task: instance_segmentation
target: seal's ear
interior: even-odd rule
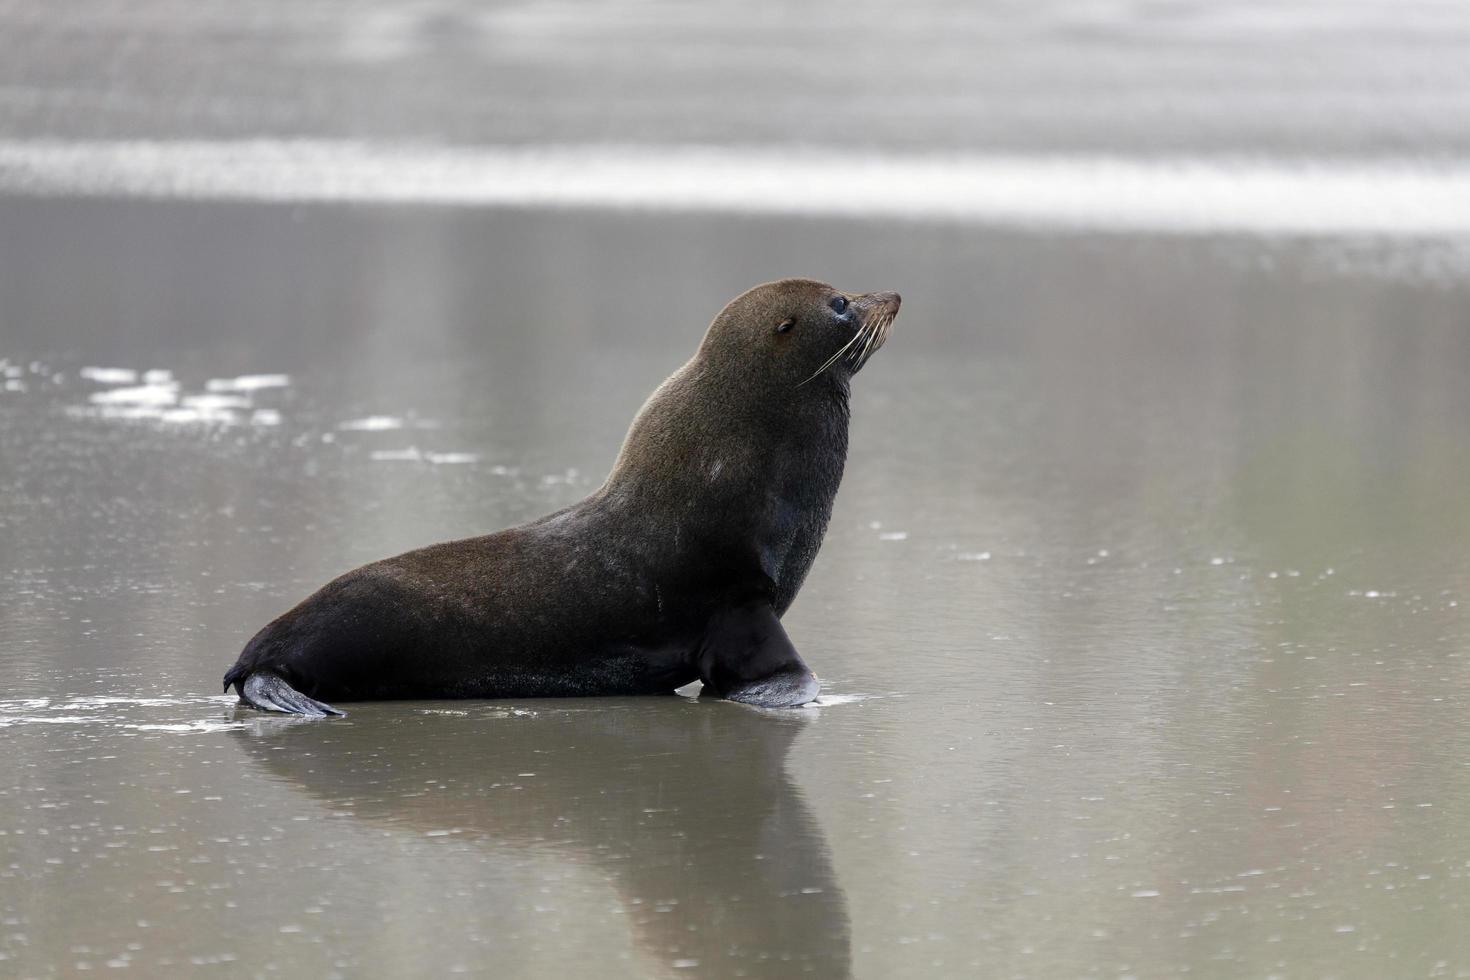
[[[787,318],[778,325],[775,329],[776,333],[781,334],[789,332],[794,326],[796,322],[794,318]]]

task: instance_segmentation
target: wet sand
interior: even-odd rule
[[[116,964],[176,976],[208,964],[222,973],[570,975],[595,962],[603,976],[1359,976],[1458,975],[1470,970],[1462,913],[1470,895],[1470,848],[1457,824],[1470,792],[1465,731],[1470,455],[1470,292],[1453,242],[1034,232],[912,221],[0,197],[0,668],[0,974],[57,975]],[[687,357],[723,300],[752,283],[788,273],[905,294],[894,337],[855,382],[851,459],[826,545],[786,625],[831,694],[828,705],[785,714],[679,700],[359,705],[345,721],[305,726],[235,711],[217,681],[252,630],[336,572],[409,546],[503,527],[572,501],[600,483],[630,417],[652,387]]]

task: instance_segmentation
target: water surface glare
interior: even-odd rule
[[[126,966],[150,975],[422,975],[667,977],[1470,976],[1470,839],[1463,827],[1469,796],[1470,443],[1470,286],[1462,267],[1407,242],[998,230],[961,224],[710,215],[0,197],[0,976],[52,976]],[[302,722],[239,711],[217,682],[251,632],[335,573],[415,545],[502,528],[572,502],[601,483],[629,420],[652,388],[689,355],[718,306],[747,285],[789,273],[905,295],[890,341],[855,380],[851,456],[827,541],[786,627],[825,685],[824,706],[779,713],[690,698],[350,705],[343,721]]]

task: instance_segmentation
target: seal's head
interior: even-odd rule
[[[901,303],[896,293],[849,294],[812,279],[788,279],[757,286],[734,299],[714,318],[696,354],[652,393],[632,424],[609,479],[594,496],[597,507],[637,518],[627,547],[663,554],[677,574],[663,584],[700,582],[741,595],[756,594],[768,599],[777,617],[790,605],[821,544],[845,464],[848,436],[850,378],[884,342]]]
[[[885,341],[901,301],[895,292],[851,294],[810,279],[786,279],[754,287],[729,302],[710,325],[696,354],[650,396],[634,421],[604,491],[607,500],[665,501],[679,513],[703,509],[733,527],[746,527],[729,515],[747,510],[765,516],[771,500],[789,500],[782,521],[809,520],[812,528],[824,527],[846,454],[849,380]],[[796,479],[797,488],[774,484]]]
[[[890,291],[861,294],[844,293],[827,284],[809,279],[785,279],[754,287],[731,301],[712,322],[700,350],[705,360],[739,368],[762,381],[760,386],[819,387],[819,379],[844,385],[884,343],[901,304],[899,295]]]

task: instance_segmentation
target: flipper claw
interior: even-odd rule
[[[318,718],[333,716],[345,716],[344,712],[309,697],[296,690],[275,674],[263,671],[258,671],[250,674],[240,686],[241,697],[245,702],[258,709]]]

